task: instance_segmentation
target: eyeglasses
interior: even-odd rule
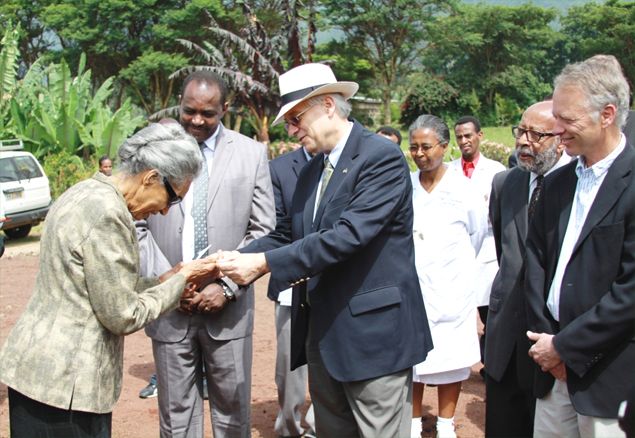
[[[300,122],[300,117],[306,112],[314,106],[311,106],[306,109],[295,116],[288,118],[290,119],[285,119],[286,123],[284,124],[284,128],[288,133],[290,125],[291,126],[298,126]]]
[[[424,153],[426,155],[433,149],[437,146],[438,146],[442,143],[439,143],[433,146],[425,145],[417,147],[418,146],[411,146],[409,147],[409,151],[414,154],[420,151]]]
[[[518,126],[512,126],[511,131],[512,129],[512,134],[514,138],[519,139],[527,132],[527,137],[530,142],[539,142],[545,137],[550,137],[556,135],[552,133],[543,133],[531,130],[524,129]]]
[[[176,193],[165,177],[163,177],[163,183],[165,187],[169,197],[167,205],[170,206],[180,203],[182,201],[183,197],[176,194]]]

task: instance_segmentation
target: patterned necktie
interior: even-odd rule
[[[528,220],[531,221],[539,196],[543,180],[544,180],[544,175],[539,175],[536,179],[536,186],[532,193],[528,210]]]
[[[319,194],[318,203],[317,205],[319,206],[329,181],[334,169],[328,158],[329,157],[326,157],[325,162],[325,166],[323,172],[322,184],[321,189]]]
[[[191,213],[194,220],[194,257],[195,257],[208,245],[206,214],[208,188],[209,182],[209,177],[207,164],[205,154],[203,154],[203,165],[201,173],[194,182],[193,193],[193,203]],[[202,152],[205,143],[199,143]]]

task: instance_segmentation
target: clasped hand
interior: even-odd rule
[[[566,368],[564,363],[560,357],[553,344],[553,339],[554,335],[543,333],[534,333],[528,330],[527,336],[531,341],[535,341],[535,343],[529,350],[529,354],[544,372],[549,372],[556,378],[563,381],[566,381]]]

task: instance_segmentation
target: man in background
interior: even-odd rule
[[[396,143],[396,144],[401,145],[402,140],[402,136],[400,132],[396,129],[390,126],[381,126],[376,132],[376,133],[385,137],[388,138]]]
[[[180,100],[180,124],[199,142],[205,161],[203,170],[178,208],[173,208],[168,215],[148,218],[146,231],[143,223],[138,224],[142,263],[147,275],[152,275],[153,267],[166,263],[170,266],[210,253],[208,248],[240,248],[274,228],[275,219],[273,195],[265,146],[226,128],[220,122],[227,109],[227,83],[217,74],[207,71],[195,71],[185,79]],[[226,277],[203,284],[194,296],[182,300],[180,308],[162,317],[146,328],[146,332],[152,340],[157,379],[161,437],[203,437],[203,363],[206,373],[213,433],[216,438],[251,436],[250,408],[251,396],[252,340],[254,309],[253,286],[239,287]]]
[[[471,179],[477,190],[483,197],[484,202],[489,206],[489,197],[491,192],[494,175],[505,170],[505,165],[485,157],[480,151],[479,146],[483,136],[479,120],[471,116],[465,116],[457,120],[454,127],[454,131],[457,143],[461,151],[462,157],[449,163],[450,167],[462,172],[467,177]],[[492,226],[489,220],[488,232],[477,256],[474,280],[476,303],[482,323],[486,326],[490,293],[493,279],[498,269]],[[484,359],[484,347],[486,336],[485,331],[480,340],[482,362]]]
[[[307,369],[306,364],[291,371],[290,355],[291,349],[291,301],[292,289],[272,275],[269,282],[268,296],[275,304],[275,317],[277,341],[277,349],[275,373],[275,379],[278,391],[278,402],[280,409],[274,427],[274,432],[280,437],[315,436],[314,425],[313,407],[311,405],[305,419],[310,428],[306,433],[301,425],[301,409],[306,400]],[[300,171],[316,153],[316,148],[311,144],[309,148],[303,147],[280,156],[269,162],[270,171],[276,208],[277,221],[283,219],[291,210],[292,198]]]
[[[526,336],[527,322],[524,286],[522,275],[524,267],[525,243],[528,227],[544,178],[555,170],[567,164],[571,159],[563,153],[564,147],[559,138],[552,133],[555,122],[552,112],[552,102],[539,102],[528,108],[523,115],[519,126],[512,127],[512,133],[516,140],[515,154],[518,158],[518,167],[494,175],[489,208],[498,262],[500,267],[493,282],[490,299],[485,350],[485,372],[487,393],[485,434],[487,438],[533,437],[535,404],[533,392],[533,361],[528,354],[530,344]]]
[[[632,339],[635,327],[635,151],[620,130],[625,122],[629,106],[629,86],[618,61],[613,56],[597,55],[583,62],[568,65],[555,80],[553,111],[556,121],[552,132],[560,137],[568,154],[579,158],[545,179],[527,237],[525,286],[529,328],[527,335],[534,344],[528,352],[541,369],[536,368],[535,394],[537,398],[534,437],[623,437],[617,421],[619,407],[632,385],[635,372],[635,346]]]

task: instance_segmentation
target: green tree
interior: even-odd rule
[[[205,30],[206,21],[205,10],[212,12],[221,22],[238,18],[237,13],[230,19],[219,0],[51,0],[52,4],[46,7],[40,19],[59,37],[62,49],[50,54],[55,59],[66,58],[74,66],[82,53],[86,53],[88,68],[92,70],[94,83],[99,86],[109,77],[116,77],[119,82],[116,107],[121,105],[124,94],[128,95],[149,114],[170,105],[178,79],[169,78],[170,73],[188,63],[182,54],[184,50],[175,40],[185,37],[196,43],[201,43]]]
[[[21,54],[21,62],[24,63],[18,76],[22,77],[35,61],[53,47],[58,41],[56,37],[48,31],[42,20],[42,16],[46,7],[51,3],[51,0],[3,0],[0,4],[0,26],[6,27],[10,21],[15,25],[19,25],[19,33],[18,48]]]
[[[419,59],[422,53],[431,46],[425,42],[433,41],[429,34],[429,27],[436,14],[450,11],[454,4],[454,0],[324,0],[326,14],[334,25],[343,31],[348,42],[356,48],[371,65],[378,89],[381,95],[384,115],[384,123],[391,124],[390,102],[399,79],[408,72],[414,61]]]
[[[374,87],[375,80],[371,64],[357,48],[357,47],[345,41],[332,40],[326,43],[318,45],[313,60],[315,62],[324,62],[329,64],[338,80],[343,81],[350,81],[357,82],[360,86],[358,94],[367,97],[377,98],[381,96]]]
[[[183,45],[192,51],[207,64],[181,68],[170,77],[176,77],[197,70],[204,69],[214,71],[227,79],[233,94],[232,110],[246,116],[247,120],[256,132],[259,141],[269,144],[269,119],[278,112],[280,97],[275,89],[279,75],[284,72],[282,58],[283,40],[278,34],[270,37],[247,1],[243,0],[241,4],[247,20],[247,26],[241,30],[242,37],[220,27],[210,15],[211,25],[207,28],[218,44],[206,40],[201,47],[188,40],[179,40]],[[154,114],[153,118],[162,117],[166,112]],[[246,107],[247,113],[241,112]]]
[[[458,112],[466,106],[466,102],[462,99],[458,90],[441,78],[426,74],[418,73],[410,76],[408,82],[408,94],[402,107],[400,123],[407,127],[421,115],[426,114],[432,114],[447,120],[454,120],[459,117]]]
[[[552,89],[544,80],[538,67],[547,60],[547,48],[555,41],[555,31],[549,26],[556,16],[556,10],[552,8],[547,9],[529,4],[511,7],[479,5],[461,5],[455,14],[439,17],[431,31],[432,48],[425,53],[423,62],[432,72],[443,77],[467,95],[473,90],[485,105],[486,110],[493,111],[495,94],[500,93],[502,97],[511,99],[523,108],[542,98]]]
[[[9,133],[5,129],[5,125],[8,121],[11,100],[16,89],[16,83],[15,79],[19,53],[18,45],[19,35],[19,23],[16,29],[12,25],[11,20],[7,24],[5,33],[3,37],[0,41],[1,50],[0,51],[0,139],[8,138]]]
[[[635,90],[635,2],[622,2],[615,0],[608,0],[605,4],[600,5],[593,2],[578,6],[571,7],[560,19],[563,26],[561,30],[566,46],[568,57],[571,62],[578,62],[597,54],[610,54],[615,56],[621,64],[625,75],[629,83],[632,97]],[[635,105],[631,97],[631,105]]]
[[[84,72],[86,59],[82,55],[78,68],[78,75],[74,78],[66,61],[44,67],[43,58],[38,59],[18,85],[18,89],[10,103],[10,118],[6,129],[25,142],[25,148],[39,158],[45,155],[65,151],[71,156],[82,150],[87,158],[91,152],[114,155],[121,144],[136,129],[142,118],[133,118],[129,100],[114,114],[105,103],[112,90],[113,78],[108,78],[93,95],[90,70]]]

